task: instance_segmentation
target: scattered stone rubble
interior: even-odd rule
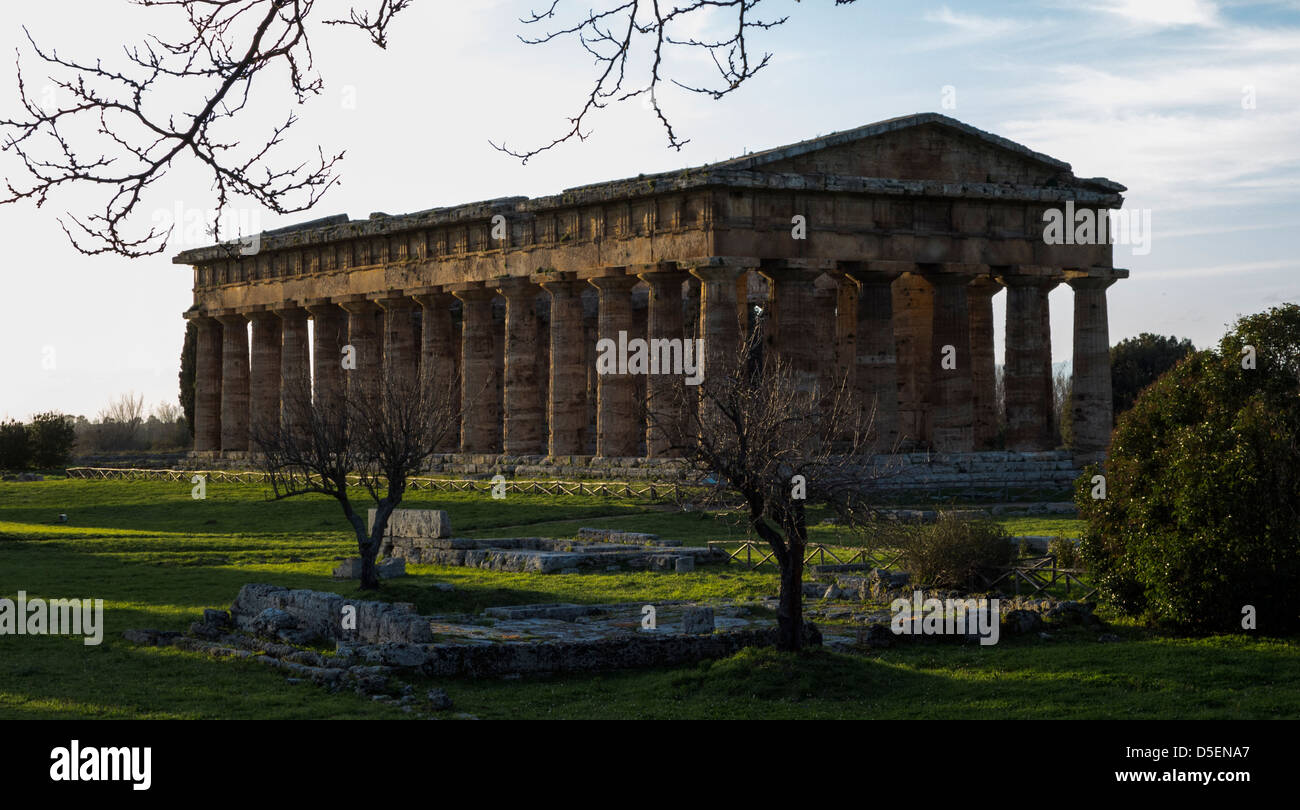
[[[684,572],[694,571],[697,563],[725,561],[727,555],[722,549],[681,546],[677,541],[665,541],[653,534],[591,528],[580,528],[577,539],[526,537],[475,539],[452,537],[450,520],[444,510],[395,510],[390,517],[386,536],[379,554],[416,564],[435,564],[518,572],[549,573],[573,573],[585,570],[633,569]],[[372,508],[369,526],[373,528],[375,512]]]
[[[545,604],[487,608],[480,616],[421,616],[411,604],[355,600],[327,592],[296,590],[265,584],[243,585],[229,611],[210,610],[184,634],[150,630],[130,630],[124,636],[133,643],[181,647],[214,655],[256,659],[281,668],[294,677],[335,688],[352,688],[367,694],[388,693],[393,673],[410,673],[433,677],[502,676],[672,666],[728,656],[748,646],[769,646],[775,643],[775,622],[768,613],[743,603],[697,604],[681,601],[655,602],[650,622],[641,602],[600,605]],[[333,655],[301,647],[334,642]],[[820,644],[819,630],[809,624],[807,637]]]

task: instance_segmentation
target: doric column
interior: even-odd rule
[[[616,369],[603,369],[598,378],[597,403],[597,456],[609,458],[635,456],[642,428],[635,396],[635,380],[630,373],[619,374]],[[620,355],[632,331],[631,290],[637,281],[636,276],[620,275],[608,275],[589,279],[589,283],[597,288],[599,294],[598,339],[605,347],[613,346]]]
[[[219,451],[221,446],[221,396],[223,367],[222,356],[222,326],[215,318],[198,316],[195,320],[197,327],[195,378],[195,412],[194,451],[210,453]]]
[[[248,320],[243,314],[227,313],[217,317],[223,326],[221,408],[221,452],[246,452],[249,448],[249,348],[247,330]]]
[[[847,265],[848,275],[858,286],[856,298],[855,325],[854,387],[862,412],[860,419],[871,422],[871,433],[880,452],[891,452],[899,442],[899,380],[897,364],[897,350],[894,327],[892,283],[905,271],[888,267],[877,268],[874,263],[857,262]]]
[[[674,369],[663,367],[663,361],[672,355],[672,351],[657,351],[657,345],[682,348],[683,372],[686,361],[685,352],[694,350],[694,344],[685,343],[683,337],[682,285],[688,274],[672,269],[642,272],[639,277],[649,285],[647,324],[647,337],[651,352],[661,357],[659,373],[647,377],[647,406],[654,418],[647,418],[646,445],[648,457],[660,457],[668,454],[675,443],[679,442],[683,425],[684,392],[685,376],[674,374]],[[674,341],[658,345],[656,341]]]
[[[342,366],[343,350],[348,341],[346,313],[337,305],[327,300],[308,302],[306,308],[313,318],[313,349],[312,356],[313,378],[313,403],[320,414],[328,418],[337,418],[345,390],[344,370]]]
[[[282,360],[282,339],[280,318],[269,309],[249,313],[252,324],[252,339],[250,369],[250,428],[252,437],[267,436],[278,429],[280,415]]]
[[[720,264],[711,264],[691,268],[690,273],[700,281],[699,312],[696,337],[704,341],[703,373],[706,386],[709,374],[718,371],[725,375],[736,360],[739,348],[739,340],[736,299],[737,279],[744,271],[743,267]]]
[[[974,274],[964,266],[944,265],[926,265],[923,273],[934,289],[933,320],[930,364],[930,439],[933,447],[940,452],[971,452],[974,448],[973,371],[967,287]]]
[[[765,329],[765,349],[769,349],[792,372],[797,390],[809,392],[819,385],[819,369],[822,359],[832,347],[819,345],[819,312],[814,288],[815,271],[778,261],[764,264],[759,273],[769,281],[771,293]]]
[[[337,302],[347,314],[348,330],[348,345],[352,347],[351,357],[354,368],[344,367],[345,387],[349,398],[354,402],[379,396],[383,374],[383,353],[379,326],[380,310],[374,302],[360,297],[352,297]]]
[[[1086,271],[1067,271],[1067,281],[1074,293],[1073,379],[1071,392],[1072,448],[1075,457],[1081,464],[1103,459],[1109,447],[1113,423],[1113,407],[1106,289],[1118,279],[1127,276],[1127,271],[1103,270],[1099,269],[1090,274]]]
[[[492,301],[496,294],[495,290],[482,287],[466,287],[451,291],[462,303],[461,366],[461,453],[499,453],[499,404],[496,394],[496,382],[499,361],[494,351],[493,314]]]
[[[988,275],[976,277],[966,289],[970,327],[975,450],[988,449],[996,437],[998,428],[998,404],[996,400],[996,381],[992,297],[1001,290],[1001,286]]]
[[[308,313],[304,308],[288,306],[274,311],[281,321],[280,418],[283,427],[301,436],[305,429],[305,406],[310,403],[310,357],[308,343]]]
[[[503,440],[504,453],[511,455],[531,455],[545,452],[543,404],[536,363],[538,331],[535,305],[540,288],[525,276],[500,280],[498,289],[506,301],[506,314],[504,347]]]
[[[556,275],[542,280],[541,285],[550,297],[549,373],[548,396],[548,456],[585,455],[587,415],[587,371],[584,338],[584,316],[581,292],[587,285],[583,282]]]
[[[858,286],[851,277],[840,270],[831,274],[836,281],[834,311],[834,378],[838,381],[842,381],[849,392],[854,392],[856,384],[856,354],[857,330]]]
[[[1005,405],[1007,426],[1006,443],[1008,449],[1019,451],[1037,451],[1051,449],[1054,443],[1052,428],[1051,351],[1047,294],[1061,279],[1050,268],[1018,266],[1000,272],[998,279],[1007,288],[1006,333],[1004,372]]]
[[[929,442],[927,414],[929,410],[931,342],[933,323],[934,289],[918,272],[908,271],[896,280],[891,287],[894,331],[896,343],[897,371],[899,378],[898,401],[898,440],[905,445]]]
[[[434,287],[418,290],[413,298],[421,307],[421,339],[419,369],[420,383],[436,402],[445,397],[459,409],[461,392],[458,369],[459,341],[456,335],[451,311],[453,296]],[[437,448],[445,452],[454,452],[459,448],[460,436],[450,431]]]
[[[376,296],[372,299],[383,311],[383,323],[382,360],[384,376],[397,391],[414,391],[417,383],[420,351],[420,340],[416,318],[416,303],[413,298],[398,291],[392,291],[381,296]]]

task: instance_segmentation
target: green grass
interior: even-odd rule
[[[355,594],[354,586],[329,578],[336,559],[356,552],[336,503],[322,497],[271,503],[262,486],[209,483],[206,501],[192,500],[189,483],[52,480],[32,483],[0,483],[0,595],[103,598],[106,610],[106,640],[96,648],[67,637],[0,636],[0,719],[32,717],[337,718],[407,717],[394,707],[305,685],[289,686],[282,675],[253,662],[214,659],[177,650],[135,647],[120,637],[129,628],[183,629],[206,607],[227,607],[242,584],[259,581]],[[664,670],[527,679],[441,681],[461,710],[482,717],[1300,717],[1300,647],[1295,640],[1161,637],[1124,625],[1122,643],[1010,641],[988,648],[918,644],[863,657],[824,653],[800,657],[753,650],[723,661]],[[422,612],[477,612],[488,605],[550,602],[652,601],[685,598],[750,598],[776,592],[775,572],[711,566],[689,575],[641,572],[564,575],[516,574],[434,566],[411,566],[411,577],[386,583],[381,598],[414,602]],[[732,517],[670,512],[655,504],[611,498],[512,495],[500,502],[483,494],[419,492],[404,506],[449,509],[457,535],[566,536],[584,524],[649,531],[692,544],[744,536]],[[813,539],[838,543],[839,528],[817,525]],[[454,592],[437,591],[434,582],[452,582]]]

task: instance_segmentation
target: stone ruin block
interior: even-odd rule
[[[714,612],[712,607],[689,607],[684,609],[682,616],[682,633],[692,635],[711,634],[715,628]]]
[[[448,514],[445,510],[396,509],[389,516],[386,535],[394,537],[415,538],[451,538],[451,526]],[[377,510],[372,508],[368,510],[368,530],[372,532]]]

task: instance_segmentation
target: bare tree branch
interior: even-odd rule
[[[569,129],[545,144],[520,151],[508,148],[504,142],[490,145],[526,164],[530,158],[570,140],[585,140],[592,132],[584,127],[590,115],[611,103],[644,97],[666,135],[669,148],[680,150],[690,140],[679,137],[655,92],[664,81],[684,90],[719,99],[733,92],[769,64],[772,54],[751,55],[747,36],[754,30],[768,30],[786,23],[788,15],[763,21],[753,14],[763,0],[689,0],[680,4],[659,0],[626,0],[600,10],[591,10],[536,37],[518,37],[526,45],[544,45],[563,39],[574,39],[593,59],[597,70],[593,86],[577,113],[567,118]],[[667,75],[665,61],[669,50],[706,52],[717,72],[714,84],[690,84]],[[715,12],[733,15],[734,27],[729,35],[708,39],[690,35],[674,36],[675,31],[688,29],[692,23],[706,23]],[[545,11],[534,11],[519,21],[539,28],[555,20],[562,0],[553,0]],[[851,4],[857,0],[835,0],[835,6]],[[644,69],[643,77],[635,81],[630,75]],[[645,68],[638,67],[638,60],[647,63]]]
[[[131,0],[138,5],[176,11],[183,16],[188,33],[176,41],[150,36],[140,45],[123,49],[124,67],[112,68],[104,60],[80,61],[41,47],[24,28],[32,53],[45,65],[54,102],[37,100],[17,58],[17,88],[26,116],[0,120],[0,148],[15,155],[28,176],[24,181],[6,177],[3,204],[29,199],[41,207],[53,191],[72,185],[103,188],[103,210],[79,215],[68,213],[58,221],[74,246],[84,254],[115,253],[133,258],[165,251],[172,228],[137,223],[147,193],[184,158],[198,162],[211,177],[215,206],[210,232],[215,242],[223,240],[221,218],[235,198],[245,198],[279,215],[308,210],[338,181],[334,171],[344,152],[328,155],[318,146],[312,160],[286,159],[279,149],[289,129],[300,119],[292,112],[269,131],[265,141],[247,138],[246,111],[255,84],[277,90],[276,79],[258,80],[269,70],[283,66],[296,105],[321,92],[324,83],[315,70],[307,31],[317,0]],[[410,0],[383,0],[374,20],[352,8],[350,23],[362,28],[382,48],[391,18],[409,4]],[[180,110],[166,103],[169,94],[198,101],[192,110]]]

